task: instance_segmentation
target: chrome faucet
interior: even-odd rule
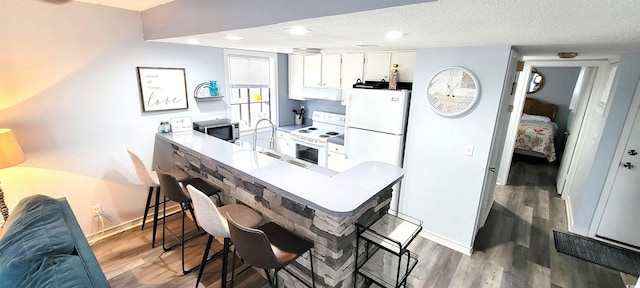
[[[276,128],[272,121],[266,118],[263,118],[258,121],[254,129],[253,138],[253,150],[256,151],[257,147],[257,140],[260,139],[269,139],[269,148],[273,150],[275,150],[275,130]],[[263,121],[268,121],[271,127],[271,137],[269,138],[259,138],[257,137],[259,124]]]

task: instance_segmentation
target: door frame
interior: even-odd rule
[[[519,113],[511,113],[506,139],[508,140],[504,146],[497,182],[498,185],[506,185],[511,165],[519,121],[520,121],[526,96],[527,80],[530,76],[532,67],[597,67],[596,75],[591,81],[593,80],[591,92],[580,99],[581,103],[588,103],[585,105],[577,105],[578,109],[575,114],[580,116],[581,119],[585,117],[589,105],[591,105],[590,99],[592,94],[598,91],[599,85],[603,89],[605,83],[598,83],[607,80],[601,76],[603,71],[609,72],[608,68],[615,57],[613,56],[594,57],[594,59],[575,59],[559,60],[555,57],[527,57],[523,57],[524,67],[518,79],[513,105],[513,111]],[[573,153],[573,151],[564,150],[563,157],[568,153]],[[578,142],[574,148],[574,151],[579,151]],[[585,127],[583,126],[578,130],[580,131]],[[561,163],[565,159],[560,159]],[[571,167],[567,167],[568,172]]]
[[[639,80],[635,93],[630,109],[629,109],[621,135],[617,145],[615,155],[610,166],[603,188],[602,193],[597,205],[592,222],[589,228],[588,234],[587,236],[595,238],[617,245],[621,245],[620,243],[611,241],[598,237],[596,234],[605,211],[606,205],[610,196],[613,191],[613,187],[618,173],[618,168],[623,158],[630,135],[636,119],[639,115],[640,111],[640,82]]]

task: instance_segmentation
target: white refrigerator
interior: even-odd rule
[[[352,89],[346,104],[345,127],[345,156],[348,166],[353,166],[366,161],[376,161],[388,163],[402,167],[404,144],[410,96],[410,90],[362,89]],[[397,211],[400,185],[395,185],[391,204],[391,208]]]

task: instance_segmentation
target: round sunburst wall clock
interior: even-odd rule
[[[438,114],[447,117],[453,117],[463,115],[472,109],[477,102],[479,97],[479,84],[477,79],[473,73],[467,69],[459,67],[448,67],[436,73],[431,79],[428,84],[427,93],[427,97],[432,110]]]

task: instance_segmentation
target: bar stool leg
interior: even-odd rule
[[[223,251],[223,262],[222,273],[221,282],[222,280],[221,286],[222,288],[226,288],[227,281],[228,261],[228,255],[230,244],[230,238],[224,238]],[[235,258],[234,256],[234,261],[233,265],[235,265]],[[233,274],[232,276],[232,281],[233,279]]]
[[[311,269],[312,287],[315,288],[315,277],[313,265],[313,260],[312,251],[310,248],[309,253],[309,258]]]
[[[153,192],[155,189],[155,187],[149,187],[149,189],[145,207],[144,214],[141,227],[141,230],[144,230],[145,222],[146,224],[146,219],[148,214],[152,196]]]
[[[209,237],[206,245],[201,264],[197,278],[196,284],[196,288],[197,288],[202,276],[208,257],[209,252],[211,247],[212,242],[214,238],[213,236],[209,235]]]
[[[154,209],[153,231],[152,234],[152,248],[155,248],[155,244],[156,236],[158,221],[159,206],[160,200],[160,188],[159,186],[155,189],[156,191]],[[165,204],[163,208],[163,217],[164,217],[166,212],[164,209],[166,209],[166,204]],[[163,232],[163,238],[164,236],[164,230]],[[166,198],[165,201],[166,202]]]
[[[235,287],[234,286],[235,272],[235,265],[236,255],[235,248],[233,253],[232,268],[232,273],[231,284],[231,288]]]

